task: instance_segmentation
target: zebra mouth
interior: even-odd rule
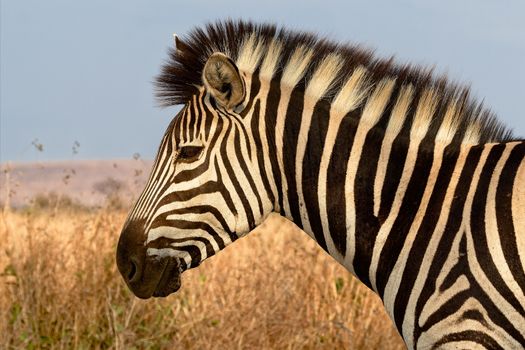
[[[179,290],[181,286],[181,265],[179,259],[169,259],[162,272],[156,287],[152,295],[154,297],[165,297]]]

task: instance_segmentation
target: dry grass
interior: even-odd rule
[[[125,214],[102,210],[95,213],[22,214],[4,213],[0,222],[0,349],[170,349],[174,348],[253,349],[309,349],[313,348],[388,349],[404,349],[401,340],[383,310],[380,300],[352,277],[303,234],[294,231],[290,225],[275,222],[239,241],[199,267],[184,274],[182,288],[178,293],[164,299],[139,300],[132,296],[118,274],[114,260],[116,242]]]

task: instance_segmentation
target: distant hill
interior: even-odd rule
[[[73,200],[84,205],[91,206],[102,205],[111,191],[118,191],[119,196],[125,201],[132,201],[143,188],[152,164],[150,160],[135,159],[124,160],[90,160],[56,161],[32,163],[22,163],[12,162],[0,164],[0,203],[5,204],[7,199],[12,207],[19,207],[27,205],[36,195],[47,195],[54,193],[60,196],[67,196]]]

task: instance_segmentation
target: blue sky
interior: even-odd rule
[[[166,56],[166,50],[172,43],[172,32],[184,34],[193,27],[215,19],[229,17],[267,21],[325,34],[337,40],[363,43],[383,55],[395,54],[399,60],[434,66],[456,80],[470,84],[475,95],[493,109],[518,135],[525,136],[525,113],[522,104],[525,100],[525,2],[518,0],[501,2],[481,0],[401,1],[236,1],[232,0],[210,1],[119,1],[93,0],[84,2],[65,0],[1,0],[0,17],[0,161],[25,161],[78,158],[83,159],[129,158],[136,152],[147,158],[153,158],[163,132],[177,108],[160,109],[155,105],[152,82]],[[45,148],[39,153],[31,144],[36,138]],[[75,141],[79,142],[78,154],[73,155],[72,148]]]

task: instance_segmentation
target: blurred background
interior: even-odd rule
[[[240,1],[236,0],[138,1],[0,0],[0,203],[4,207],[0,229],[3,241],[0,264],[0,348],[170,348],[174,345],[229,348],[238,347],[289,348],[304,347],[403,348],[377,299],[314,246],[282,254],[288,268],[283,270],[281,260],[265,255],[273,247],[300,244],[293,233],[281,239],[262,235],[234,256],[227,252],[215,263],[189,273],[185,283],[200,290],[196,295],[189,288],[166,301],[139,301],[132,297],[120,280],[113,261],[115,243],[128,206],[144,182],[162,134],[178,108],[157,108],[152,83],[173,41],[172,33],[183,35],[192,28],[216,19],[239,18],[265,21],[325,35],[339,41],[365,44],[382,56],[395,55],[398,61],[434,66],[437,72],[446,73],[454,80],[470,85],[474,93],[520,136],[525,136],[525,117],[521,103],[525,100],[525,2],[518,0],[499,2],[485,0],[313,1]],[[253,265],[254,256],[267,262]],[[307,308],[301,300],[316,300]],[[268,285],[269,278],[280,282]],[[307,266],[319,266],[315,272]]]

